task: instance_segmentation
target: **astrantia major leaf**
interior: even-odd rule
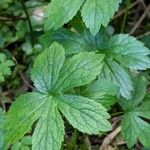
[[[102,61],[104,58],[104,54],[95,54],[95,52],[90,52],[80,53],[71,57],[66,59],[65,52],[62,46],[57,43],[53,43],[50,48],[45,49],[36,59],[31,72],[31,77],[33,81],[37,91],[25,94],[20,96],[13,104],[7,114],[6,119],[6,127],[7,131],[6,136],[6,142],[9,144],[13,143],[19,140],[31,127],[34,122],[38,122],[37,123],[35,130],[33,134],[32,143],[32,149],[35,150],[45,149],[54,150],[59,150],[61,147],[61,142],[63,141],[64,133],[64,128],[63,121],[61,115],[59,111],[60,110],[72,125],[79,130],[86,133],[93,134],[98,134],[101,132],[111,130],[111,126],[107,119],[110,117],[107,111],[101,104],[95,101],[81,96],[67,94],[63,93],[68,90],[78,86],[82,86],[89,83],[96,78],[97,75],[99,74],[103,64]],[[75,118],[73,120],[71,115],[69,114],[68,109],[70,109]],[[93,123],[93,127],[89,125],[89,121]],[[84,123],[87,125],[83,127]]]

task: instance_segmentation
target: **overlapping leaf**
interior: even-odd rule
[[[110,32],[111,28],[109,25],[106,29],[102,28],[97,34],[98,35],[94,36],[91,34],[90,34],[89,30],[85,29],[85,27],[83,27],[83,32],[77,33],[64,28],[62,28],[56,31],[48,31],[40,37],[39,42],[40,40],[40,42],[44,49],[45,48],[49,47],[54,41],[56,41],[63,45],[64,49],[65,47],[66,53],[67,55],[72,54],[73,54],[86,51],[92,51],[96,50],[102,46],[102,43],[109,40],[109,36],[110,36],[108,32]],[[80,26],[80,23],[76,25],[79,26]],[[80,19],[79,21],[81,21]]]
[[[100,32],[95,36],[91,35],[87,29],[80,33],[76,33],[65,29],[62,29],[58,31],[50,31],[41,37],[40,40],[43,46],[50,46],[45,43],[50,43],[53,41],[57,41],[61,43],[66,48],[66,52],[69,56],[69,54],[81,52],[86,51],[98,51],[98,53],[102,53],[106,55],[106,57],[104,61],[103,71],[101,72],[101,76],[107,80],[112,81],[120,88],[120,94],[127,99],[131,99],[131,93],[134,89],[133,88],[133,84],[130,78],[128,67],[129,68],[137,70],[144,70],[148,68],[150,68],[150,59],[148,55],[150,54],[150,50],[143,45],[143,43],[137,40],[133,37],[125,34],[120,34],[110,37],[108,33],[109,28],[105,29],[107,30],[100,30]]]
[[[80,53],[68,59],[65,59],[65,54],[64,50],[60,44],[54,43],[51,47],[44,50],[36,59],[31,72],[31,77],[37,90],[37,92],[28,93],[21,96],[14,102],[7,115],[6,120],[6,127],[7,131],[6,138],[6,142],[9,144],[15,142],[21,138],[30,128],[33,123],[38,119],[33,138],[32,145],[34,150],[46,149],[53,150],[59,150],[61,146],[61,142],[63,141],[64,132],[64,128],[63,121],[60,114],[58,110],[60,110],[74,127],[83,132],[93,134],[97,134],[103,131],[107,131],[111,129],[110,123],[106,120],[110,117],[106,109],[99,103],[95,101],[81,96],[64,94],[63,92],[75,87],[84,85],[94,80],[99,73],[102,67],[103,54],[95,54],[94,52],[90,52]],[[89,121],[93,123],[93,126],[89,125]],[[75,118],[72,118],[71,114],[73,114]]]
[[[52,0],[52,2],[48,5],[47,10],[45,14],[46,19],[45,24],[45,28],[46,30],[53,29],[55,30],[62,26],[66,23],[70,21],[76,14],[79,9],[81,8],[81,14],[86,26],[90,29],[91,32],[94,36],[99,30],[101,25],[105,26],[106,27],[107,26],[110,19],[114,14],[116,10],[117,10],[119,6],[120,0],[110,0],[112,1],[106,0],[62,0]]]
[[[135,81],[135,91],[133,94],[132,100],[128,101],[122,100],[120,100],[120,103],[124,110],[125,110],[125,115],[124,113],[121,125],[122,130],[122,134],[124,138],[127,142],[128,147],[131,148],[137,141],[138,139],[145,147],[149,147],[150,145],[149,141],[150,137],[150,124],[143,119],[143,118],[148,119],[150,119],[150,112],[149,105],[150,107],[150,102],[149,98],[145,103],[145,101],[142,102],[143,99],[145,95],[146,91],[146,83],[144,78],[140,78],[138,77]],[[142,103],[140,106],[141,101]]]

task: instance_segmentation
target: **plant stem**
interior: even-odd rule
[[[110,115],[113,117],[118,116],[123,114],[123,112],[116,112]]]
[[[30,31],[31,43],[33,50],[34,48],[34,35],[32,26],[30,18],[25,4],[24,1],[25,0],[20,0],[20,2],[25,13],[28,21]]]
[[[129,7],[130,3],[130,0],[126,0],[126,8],[124,16],[121,27],[121,31],[119,32],[123,33],[125,28],[126,21],[128,16]]]

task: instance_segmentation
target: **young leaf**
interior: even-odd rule
[[[105,132],[111,130],[111,127],[109,123],[104,119],[109,119],[110,116],[106,113],[106,109],[100,104],[94,101],[84,97],[80,96],[70,95],[65,95],[67,94],[63,95],[57,97],[55,98],[59,100],[58,104],[59,108],[73,127],[76,128],[82,132],[90,134],[98,134],[101,132]]]
[[[73,18],[82,5],[85,0],[52,0],[49,5],[48,4],[47,11],[45,13],[46,20],[45,21],[45,28],[44,26],[45,30],[55,29],[53,30],[55,30],[62,26]]]
[[[85,22],[86,27],[90,29],[91,33],[94,35],[96,35],[99,30],[101,25],[105,26],[105,28],[108,24],[111,17],[113,17],[114,14],[116,10],[118,10],[119,5],[120,1],[121,0],[86,0],[85,4],[84,4],[82,9],[81,12],[82,17],[84,22]]]
[[[146,55],[149,55],[150,54],[150,50],[143,45],[145,44],[137,40],[133,37],[125,34],[118,34],[120,35],[116,35],[110,38],[108,42],[107,40],[103,45],[102,51],[106,54],[109,55],[115,59],[123,65],[132,69],[139,70],[144,70],[148,68],[150,68],[150,58]]]
[[[77,96],[68,96],[62,93],[66,90],[78,86],[84,85],[94,80],[99,73],[102,66],[101,62],[104,57],[103,55],[95,54],[94,52],[90,53],[80,53],[68,59],[64,59],[65,55],[63,47],[57,43],[53,43],[50,48],[45,49],[36,59],[31,72],[31,76],[33,80],[34,84],[38,91],[36,92],[29,93],[21,96],[14,102],[9,111],[6,118],[6,126],[7,132],[6,137],[6,141],[10,144],[20,139],[30,128],[33,123],[37,120],[37,125],[33,134],[33,138],[32,143],[33,149],[41,149],[45,148],[51,150],[55,149],[59,150],[61,146],[61,142],[63,141],[64,129],[63,122],[60,114],[58,109],[63,110],[61,109],[67,108],[65,102],[74,97],[77,99],[74,103],[70,103],[70,107],[72,109],[72,113],[77,113],[76,115],[79,124],[78,126],[74,125],[78,122],[73,122],[67,117],[71,124],[76,127],[80,130],[91,134],[98,134],[99,132],[106,131],[110,130],[111,126],[107,119],[109,118],[109,115],[104,107],[100,104],[92,100],[83,97]],[[79,114],[83,111],[82,115],[86,116],[86,123],[90,116],[95,115],[89,120],[93,122],[94,126],[90,128],[87,126],[83,131],[82,121],[83,121]],[[84,109],[79,112],[76,111],[77,107],[75,106],[80,106],[81,102]],[[65,115],[67,110],[61,112]],[[85,101],[86,102],[90,103],[85,105]],[[75,107],[76,109],[73,109]]]
[[[149,147],[150,145],[149,141],[150,137],[150,124],[143,119],[144,118],[145,118],[150,119],[150,109],[147,107],[150,105],[150,101],[149,100],[146,102],[143,101],[142,105],[139,105],[139,104],[144,96],[146,87],[145,81],[143,78],[137,78],[135,83],[136,87],[139,86],[140,80],[141,82],[141,84],[140,87],[142,88],[135,89],[136,95],[135,92],[132,100],[128,101],[123,100],[120,100],[120,103],[124,110],[125,110],[125,114],[123,116],[122,123],[121,121],[122,132],[121,130],[122,135],[127,142],[128,147],[130,148],[137,142],[138,138],[142,144],[146,147]],[[137,98],[138,99],[133,99],[135,98]],[[142,85],[144,85],[145,86],[141,86]],[[141,89],[141,91],[138,90]],[[143,118],[141,118],[142,116]]]
[[[4,81],[4,77],[7,75],[11,75],[11,72],[10,67],[14,65],[13,61],[9,60],[7,60],[5,54],[1,53],[0,54],[0,82]]]

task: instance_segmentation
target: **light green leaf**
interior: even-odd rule
[[[85,4],[84,4],[82,9],[81,12],[82,17],[84,22],[85,22],[86,27],[90,29],[91,32],[94,36],[99,30],[101,25],[105,26],[105,28],[108,24],[110,20],[110,18],[112,18],[116,10],[118,10],[119,5],[120,1],[121,0],[86,0]]]
[[[38,122],[33,135],[33,142],[32,140],[33,148],[31,149],[35,150],[39,150],[43,149],[48,150],[46,149],[53,150],[59,150],[61,147],[61,142],[63,141],[65,132],[64,130],[64,126],[63,121],[56,107],[56,104],[52,97],[49,100],[49,104],[48,102],[46,106],[45,105],[45,109],[42,114]]]
[[[119,34],[110,38],[109,40],[105,42],[101,51],[102,51],[106,54],[109,55],[118,61],[123,65],[132,69],[139,70],[144,70],[148,68],[150,68],[150,58],[146,55],[149,55],[150,54],[150,50],[143,45],[145,44],[137,40],[133,37],[125,34]]]
[[[131,98],[131,92],[133,89],[132,82],[130,77],[126,71],[116,62],[112,60],[105,60],[105,64],[102,71],[100,75],[100,79],[102,77],[106,79],[106,80],[113,81],[113,83],[119,87],[121,95],[126,98],[129,99]]]
[[[0,53],[0,82],[4,81],[4,77],[8,75],[11,75],[11,71],[10,67],[14,65],[13,61],[9,60],[7,60],[6,55],[2,53]]]
[[[64,62],[65,58],[65,53],[63,47],[57,43],[53,43],[51,47],[44,50],[42,54],[37,57],[35,62],[33,66],[33,68],[31,72],[31,79],[33,80],[34,84],[37,89],[38,90],[43,93],[47,93],[52,89],[56,82],[59,76],[59,73],[62,66]]]
[[[52,0],[49,4],[45,13],[46,20],[45,21],[45,27],[44,25],[45,30],[49,30],[52,29],[56,30],[60,27],[64,25],[66,23],[70,21],[75,15],[82,5],[85,0]]]
[[[102,60],[104,59],[104,55],[102,54],[97,54],[97,55],[93,52],[82,52],[84,53],[80,53],[67,60],[64,64],[60,72],[60,75],[57,82],[55,87],[53,88],[56,89],[58,91],[66,91],[69,89],[87,84],[88,83],[89,83],[96,78],[96,77],[100,72],[101,69],[103,65]]]
[[[143,77],[134,77],[135,82],[134,83],[135,90],[133,94],[132,100],[128,101],[123,99],[120,100],[120,103],[123,108],[125,113],[123,116],[123,118],[121,124],[122,130],[121,132],[124,138],[127,142],[128,147],[130,148],[137,142],[138,138],[140,142],[146,147],[150,146],[149,140],[150,138],[150,124],[143,119],[144,118],[149,119],[150,119],[150,110],[149,108],[150,102],[149,100],[145,102],[144,100],[141,106],[140,103],[144,97],[146,92],[146,83]],[[142,118],[140,117],[144,117]]]
[[[46,100],[47,100],[46,95],[39,93],[31,92],[33,93],[29,93],[22,95],[16,99],[15,103],[14,101],[6,117],[6,125],[7,131],[6,136],[6,140],[8,144],[16,142],[22,137],[23,137],[26,132],[30,129],[32,124],[38,119],[41,114]]]
[[[105,108],[100,104],[94,101],[87,98],[81,96],[69,95],[60,95],[62,96],[57,96],[56,99],[58,99],[58,104],[59,108],[73,127],[76,128],[82,132],[90,134],[98,134],[101,132],[105,132],[109,130],[111,130],[111,126],[109,122],[106,120],[110,117]]]

